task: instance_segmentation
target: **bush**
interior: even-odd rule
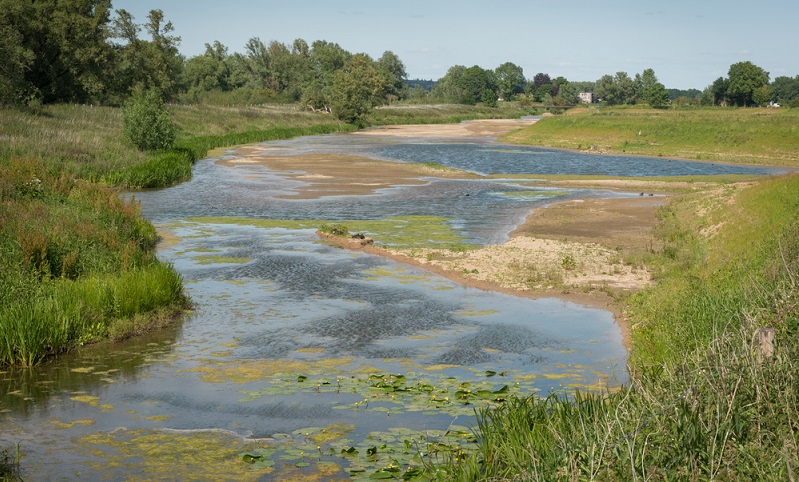
[[[169,114],[157,90],[153,89],[146,90],[136,90],[123,107],[124,134],[139,150],[161,150],[171,148],[175,140],[175,129]]]

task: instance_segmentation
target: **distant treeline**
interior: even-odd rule
[[[144,23],[138,23],[126,9],[112,10],[111,0],[0,0],[0,104],[85,103],[120,105],[136,88],[157,89],[165,100],[225,104],[277,102],[298,102],[311,109],[333,111],[344,120],[357,120],[371,107],[401,100],[494,105],[500,100],[570,106],[580,102],[579,92],[591,92],[594,98],[610,104],[646,103],[654,107],[694,103],[725,105],[748,105],[795,101],[799,95],[799,78],[779,77],[770,84],[768,73],[746,61],[731,66],[729,77],[719,79],[702,92],[695,89],[686,91],[666,90],[650,68],[632,77],[625,72],[606,75],[592,82],[577,82],[541,72],[528,79],[520,66],[508,61],[493,69],[455,65],[440,79],[407,81],[405,66],[397,55],[388,50],[376,61],[364,53],[352,54],[337,44],[320,39],[310,44],[299,38],[289,45],[274,41],[266,43],[254,36],[244,45],[243,52],[231,52],[219,40],[208,43],[203,54],[185,59],[179,52],[180,37],[175,36],[173,26],[159,9],[150,11]]]

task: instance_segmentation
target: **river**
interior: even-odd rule
[[[0,448],[21,444],[25,480],[281,480],[292,476],[328,479],[365,476],[396,462],[406,469],[420,465],[419,452],[432,458],[449,446],[473,447],[474,408],[498,404],[510,396],[584,389],[612,389],[627,381],[621,333],[611,313],[552,298],[534,300],[464,287],[434,274],[371,255],[339,249],[320,241],[315,232],[320,222],[375,221],[394,223],[399,230],[418,217],[435,218],[467,244],[500,243],[531,210],[560,200],[621,195],[609,191],[546,189],[501,174],[564,172],[618,175],[669,175],[753,172],[747,168],[657,159],[582,155],[542,149],[505,146],[480,140],[468,142],[331,135],[269,143],[270,154],[347,153],[395,161],[434,162],[482,174],[500,174],[497,178],[455,179],[424,178],[421,183],[380,189],[369,195],[295,199],[290,196],[304,184],[256,163],[233,167],[209,158],[196,163],[192,181],[167,189],[135,193],[144,213],[165,234],[158,255],[180,271],[195,308],[182,322],[167,330],[118,344],[90,346],[31,369],[5,369],[0,382]]]

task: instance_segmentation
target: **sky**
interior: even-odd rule
[[[299,37],[311,45],[316,39],[336,43],[351,53],[365,53],[377,60],[386,50],[394,53],[403,61],[409,79],[439,80],[455,64],[493,69],[508,61],[520,66],[528,80],[540,72],[574,81],[595,81],[604,75],[624,71],[632,77],[650,67],[666,88],[702,90],[718,78],[727,76],[731,64],[748,60],[770,73],[770,78],[799,75],[799,30],[795,24],[799,16],[799,0],[501,0],[497,1],[403,0],[305,0],[301,1],[241,0],[112,0],[113,9],[127,9],[141,25],[151,9],[160,9],[181,38],[180,50],[187,58],[204,53],[206,43],[221,42],[230,52],[243,52],[248,38],[259,37],[265,44],[273,40],[289,45]]]

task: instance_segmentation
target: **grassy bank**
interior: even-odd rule
[[[635,296],[629,304],[633,321],[632,384],[613,394],[556,394],[544,399],[536,397],[515,400],[496,411],[481,410],[477,430],[481,451],[449,466],[456,479],[529,480],[644,480],[794,480],[799,462],[799,392],[794,384],[799,374],[797,331],[799,321],[799,176],[789,176],[742,187],[722,187],[716,190],[682,195],[661,212],[660,245],[655,255],[659,284]],[[756,329],[765,325],[776,329],[775,357],[762,362],[752,339]]]
[[[34,365],[47,356],[65,351],[75,346],[108,337],[123,338],[146,328],[156,317],[150,316],[160,311],[162,319],[186,306],[181,279],[171,267],[158,262],[153,253],[157,237],[153,227],[141,217],[138,207],[119,198],[116,192],[103,189],[76,180],[67,174],[45,166],[41,161],[19,159],[4,162],[0,171],[0,312],[0,365]]]
[[[354,128],[334,121],[330,116],[297,110],[290,106],[234,107],[191,106],[177,105],[170,107],[178,132],[175,148],[168,151],[144,153],[129,144],[123,137],[121,112],[118,108],[69,105],[52,105],[30,110],[0,109],[0,161],[14,158],[39,159],[48,167],[94,183],[135,188],[165,186],[186,180],[190,177],[192,163],[205,155],[208,150],[218,147],[349,130]]]
[[[730,109],[714,108],[687,110],[646,110],[630,108],[602,106],[574,109],[561,116],[549,117],[526,129],[506,136],[503,141],[521,144],[546,146],[558,148],[600,151],[615,154],[629,154],[678,158],[697,160],[785,166],[796,166],[799,162],[799,109]]]

